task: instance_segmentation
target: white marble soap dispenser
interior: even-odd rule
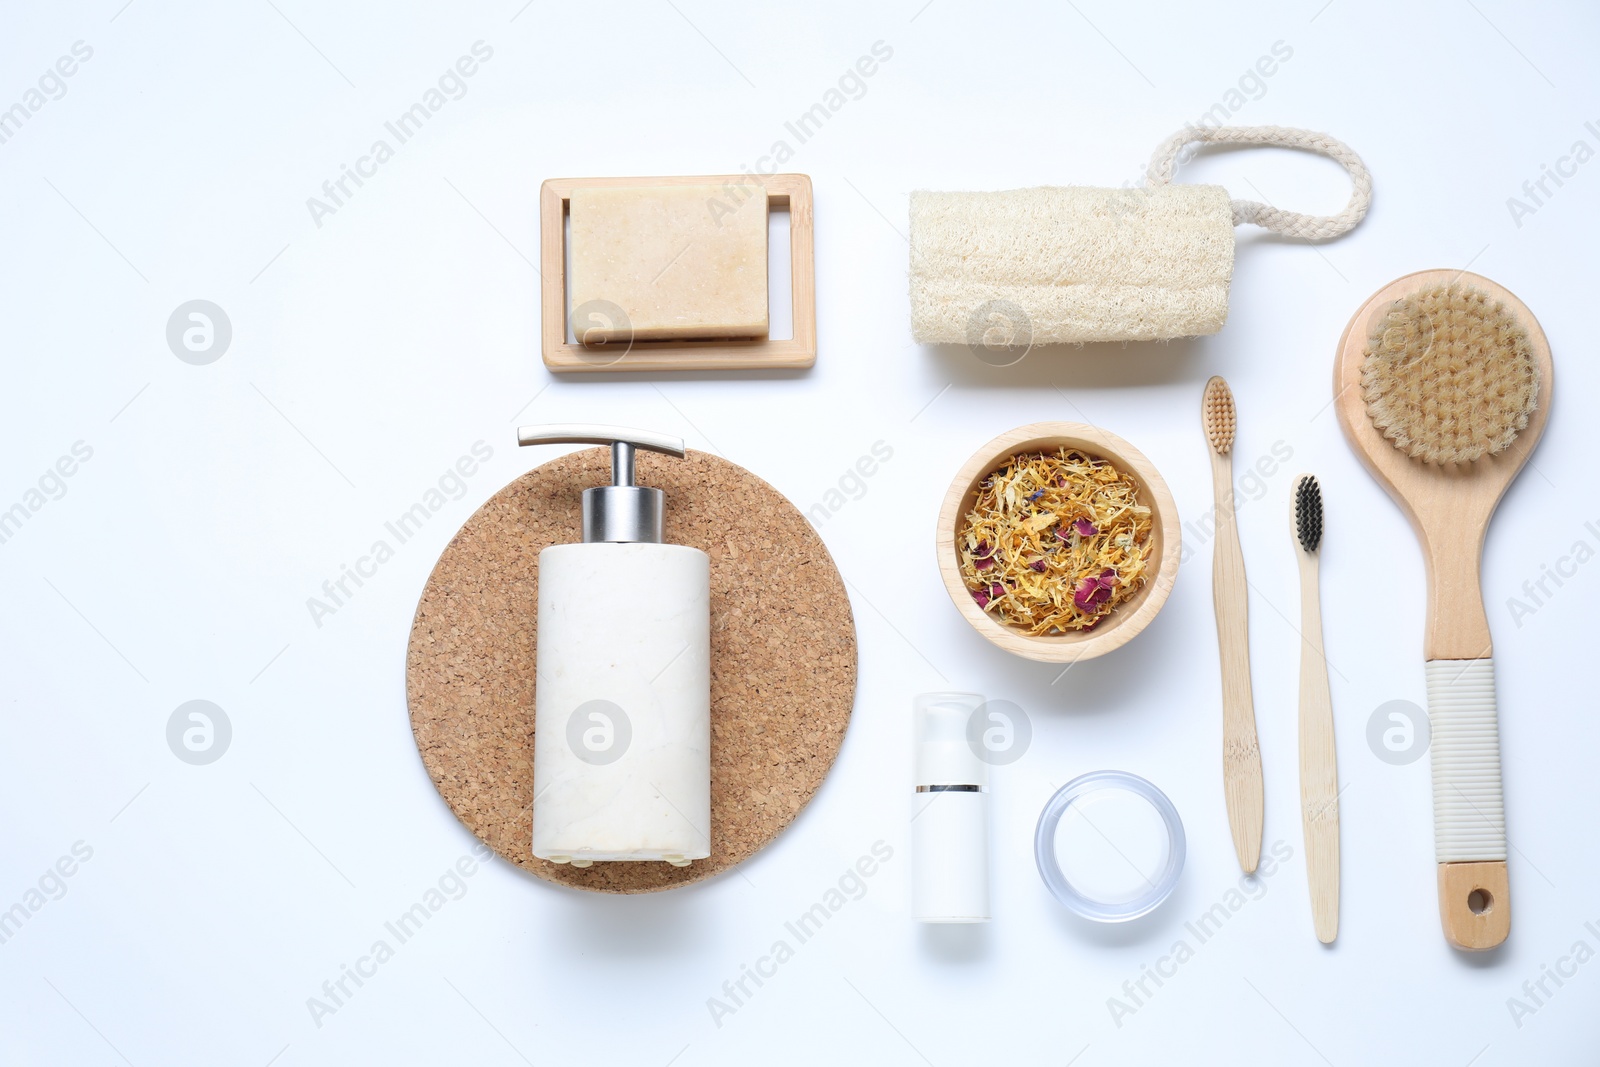
[[[551,546],[540,552],[536,657],[533,853],[537,858],[584,867],[598,861],[662,861],[682,867],[710,855],[710,654],[709,557],[697,548],[662,543],[663,491],[634,485],[634,451],[639,448],[683,457],[682,439],[627,428],[597,425],[553,425],[520,428],[519,444],[592,443],[612,446],[612,484],[583,491],[582,543]]]

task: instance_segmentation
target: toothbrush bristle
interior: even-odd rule
[[[1224,455],[1230,451],[1234,441],[1236,420],[1234,400],[1228,385],[1221,376],[1213,376],[1206,384],[1203,399],[1203,424],[1209,443],[1217,454]]]
[[[1301,479],[1296,488],[1295,511],[1297,539],[1307,553],[1315,553],[1319,547],[1323,530],[1323,508],[1320,488],[1315,477],[1308,475]]]

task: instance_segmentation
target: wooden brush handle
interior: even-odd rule
[[[1441,917],[1445,934],[1452,945],[1465,950],[1485,950],[1501,944],[1509,934],[1510,919],[1505,826],[1492,658],[1468,660],[1433,659],[1426,664],[1430,720],[1436,851]]]
[[[1301,582],[1302,634],[1299,692],[1299,734],[1300,786],[1308,878],[1315,932],[1321,943],[1332,944],[1338,933],[1340,846],[1336,749],[1330,690],[1322,636],[1317,557],[1298,550]]]
[[[1249,655],[1247,581],[1234,512],[1230,458],[1212,453],[1216,508],[1216,533],[1213,558],[1213,586],[1219,645],[1222,686],[1225,796],[1232,837],[1242,870],[1253,874],[1259,863],[1264,816],[1263,775],[1253,707]]]
[[[1444,532],[1425,541],[1428,596],[1424,650],[1425,660],[1472,660],[1491,656],[1492,640],[1482,595],[1480,570],[1483,539],[1490,518],[1478,511],[1470,511],[1457,502],[1458,524],[1446,525]]]

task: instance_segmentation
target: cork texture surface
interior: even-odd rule
[[[583,870],[536,859],[531,854],[538,553],[545,547],[580,539],[581,489],[610,483],[610,450],[596,447],[556,459],[512,481],[474,513],[442,552],[418,604],[408,643],[406,689],[412,728],[424,764],[440,793],[461,821],[497,853],[547,881],[596,892],[641,893],[697,882],[734,866],[774,839],[816,793],[839,751],[852,712],[857,672],[856,632],[843,580],[812,525],[777,490],[741,467],[695,450],[683,459],[638,452],[636,482],[666,491],[665,541],[700,548],[710,555],[712,855],[683,869],[660,863],[597,863]]]

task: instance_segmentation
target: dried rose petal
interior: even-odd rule
[[[1085,518],[1078,518],[1073,525],[1080,537],[1086,538],[1095,536],[1098,532],[1097,528]]]
[[[1098,577],[1086,577],[1079,584],[1074,593],[1074,603],[1081,612],[1092,613],[1097,611],[1110,599],[1112,586],[1116,583],[1112,578],[1109,584],[1105,573]]]
[[[986,570],[991,568],[994,564],[994,559],[990,556],[988,557],[979,557],[974,559],[974,567],[978,570]]]
[[[989,588],[989,597],[997,599],[1005,595],[1006,591],[1006,587],[999,582],[993,582]]]
[[[981,591],[972,591],[972,595],[975,601],[980,608],[986,608],[990,602],[990,598],[985,592]]]
[[[1070,536],[1068,527],[1057,527],[1055,531],[1055,536],[1062,541],[1068,541]]]
[[[1035,561],[1029,565],[1031,569],[1039,573],[1044,573],[1047,566],[1046,560],[1042,558]]]

